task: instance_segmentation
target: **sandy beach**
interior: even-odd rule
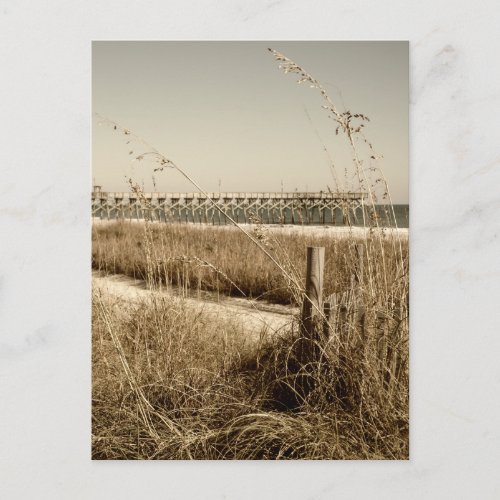
[[[188,223],[187,226],[201,230],[215,228],[227,231],[237,231],[241,228],[248,232],[251,232],[258,228],[268,231],[284,234],[306,236],[352,238],[364,238],[371,233],[374,235],[381,234],[387,237],[397,237],[408,238],[409,234],[409,228],[388,228],[384,227],[376,228],[367,228],[355,226],[311,225],[292,225],[264,224],[260,225],[252,224],[238,224],[238,227],[234,225],[218,225],[194,223]],[[121,220],[108,220],[93,217],[92,224],[104,226],[113,224]],[[126,224],[145,224],[145,219],[133,219],[121,221]],[[157,221],[150,222],[155,225],[161,225],[166,223]],[[186,226],[186,224],[170,223],[181,226]]]

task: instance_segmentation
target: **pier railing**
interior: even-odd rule
[[[250,222],[256,218],[268,223],[341,223],[352,216],[356,217],[357,212],[363,205],[363,200],[367,197],[366,193],[360,192],[223,192],[200,193],[162,192],[147,193],[119,192],[105,192],[95,189],[92,195],[92,216],[104,219],[147,219],[161,221],[169,221],[201,223],[226,224],[228,216],[239,222]]]
[[[139,198],[152,199],[210,199],[214,200],[229,199],[274,199],[278,200],[301,199],[319,199],[334,200],[339,199],[356,200],[366,198],[367,194],[362,192],[258,192],[221,192],[203,193],[195,192],[191,193],[171,192],[154,192],[137,194],[128,192],[108,192],[98,191],[92,193],[92,199],[135,199]]]

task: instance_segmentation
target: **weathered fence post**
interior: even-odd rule
[[[364,350],[365,345],[365,341],[367,336],[366,326],[366,307],[362,304],[357,304],[355,310],[354,320],[355,322],[355,326],[357,330],[358,338],[357,340],[361,342],[361,345]]]
[[[357,260],[357,267],[355,276],[355,280],[359,286],[361,284],[363,280],[364,266],[363,255],[364,257],[364,244],[356,244],[355,247],[356,254]]]
[[[302,314],[303,336],[311,341],[315,340],[315,320],[321,313],[323,309],[322,301],[323,287],[324,261],[325,247],[307,247],[306,287],[306,291],[303,303]]]
[[[325,302],[323,306],[323,312],[325,317],[323,319],[323,341],[328,341],[331,333],[331,321],[333,314],[334,307],[332,307],[332,302]]]
[[[347,326],[348,315],[347,300],[347,293],[345,292],[339,295],[337,311],[337,322],[339,334],[339,343],[343,348],[347,343],[349,332]]]

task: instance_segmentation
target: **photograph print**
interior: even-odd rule
[[[288,41],[256,42],[93,41],[92,46],[92,458],[96,460],[409,460],[409,450],[408,41]]]

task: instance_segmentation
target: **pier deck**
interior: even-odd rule
[[[105,192],[95,188],[92,194],[92,216],[104,219],[148,219],[164,221],[192,222],[222,224],[229,222],[228,216],[237,222],[253,222],[259,220],[266,223],[286,223],[297,224],[346,222],[346,218],[357,217],[368,194],[360,192],[221,192],[202,193],[160,192],[138,194],[130,192]]]

